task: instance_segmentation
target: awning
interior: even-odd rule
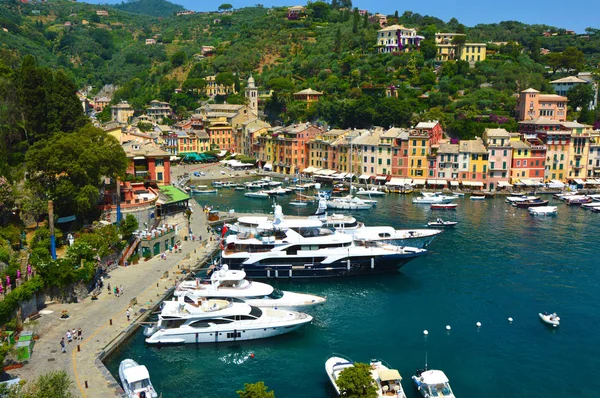
[[[137,160],[141,160],[145,159],[145,156],[136,156],[132,159]]]
[[[61,217],[57,219],[56,223],[58,224],[70,222],[75,221],[76,217],[75,215],[70,215],[72,216]]]
[[[386,176],[376,176],[376,178],[375,179],[380,181],[387,180],[388,177]]]
[[[447,180],[441,179],[428,179],[427,182],[428,184],[435,185],[445,185],[447,184]]]
[[[390,181],[386,182],[385,186],[403,186],[408,185],[411,183],[412,179],[396,178],[391,178]]]
[[[359,176],[359,180],[361,179],[365,180],[370,179],[374,176],[371,176],[373,175],[363,174]]]
[[[574,179],[575,183],[579,185],[585,185],[585,182],[581,179]]]
[[[588,178],[587,180],[586,178],[586,184],[592,185],[596,185],[599,184],[598,180],[594,179],[592,179]]]
[[[264,165],[263,169],[268,169],[272,170],[273,169],[273,165],[269,163],[268,163]]]
[[[424,185],[426,184],[426,180],[424,179],[413,179],[412,184],[413,185]]]
[[[320,170],[320,168],[316,168],[311,166],[309,167],[304,169],[303,172],[304,173],[314,173],[316,171]]]
[[[498,187],[512,187],[512,185],[506,181],[499,181],[498,183]]]
[[[459,182],[457,181],[450,181],[450,185],[453,186],[459,186]]]
[[[483,182],[473,181],[462,181],[462,185],[465,186],[483,187]]]
[[[345,178],[348,179],[350,179],[354,177],[355,175],[351,173],[347,173],[349,174],[346,174]]]

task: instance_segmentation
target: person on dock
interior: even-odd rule
[[[79,327],[77,333],[78,340],[82,341],[83,340],[82,335],[82,331],[81,327]]]
[[[60,342],[61,350],[62,353],[66,353],[66,348],[65,341],[64,337],[63,337]]]
[[[107,283],[108,294],[110,295],[111,293],[111,288],[110,283]]]
[[[72,341],[72,336],[70,330],[67,330],[66,335],[68,344],[69,343],[73,342]]]
[[[129,307],[126,311],[127,320],[129,323],[130,319],[130,311]]]

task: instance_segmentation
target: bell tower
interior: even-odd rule
[[[258,118],[258,91],[256,87],[254,78],[251,75],[247,83],[248,83],[245,89],[245,96],[247,99],[249,108],[254,115]]]

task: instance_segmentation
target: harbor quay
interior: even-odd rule
[[[207,233],[206,217],[194,203],[191,209],[195,211],[190,218],[190,229],[203,237],[202,241],[183,241],[175,252],[167,254],[165,260],[160,256],[125,267],[119,267],[111,272],[104,279],[104,287],[95,301],[90,297],[77,303],[67,304],[49,303],[37,321],[36,332],[39,336],[31,360],[21,368],[10,372],[14,376],[26,380],[30,380],[54,370],[66,370],[74,382],[72,391],[75,396],[88,397],[99,397],[122,396],[123,391],[118,382],[104,366],[102,360],[126,340],[172,291],[178,281],[184,279],[187,274],[199,265],[207,262],[218,247],[218,239]],[[73,338],[73,342],[67,343],[66,353],[61,353],[60,341],[65,335],[67,330],[82,328],[82,339]],[[183,233],[188,231],[185,218],[181,215],[177,217],[169,216],[169,223],[179,222],[187,227],[181,229]],[[116,298],[114,292],[108,293],[108,287],[122,287],[122,294]],[[69,315],[68,319],[61,319],[60,314],[66,310]],[[126,317],[129,308],[130,320]]]

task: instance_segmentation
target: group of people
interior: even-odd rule
[[[123,286],[124,285],[119,285],[121,286],[115,286],[112,292],[114,292],[115,297],[117,297],[117,298],[124,293]],[[111,294],[111,286],[109,282],[107,285],[108,294]]]
[[[60,342],[61,349],[62,353],[66,353],[66,345],[69,344],[74,341],[81,341],[83,340],[83,336],[81,327],[76,330],[74,327],[72,330],[67,330],[66,335],[66,343],[65,341],[65,337],[62,338]]]

